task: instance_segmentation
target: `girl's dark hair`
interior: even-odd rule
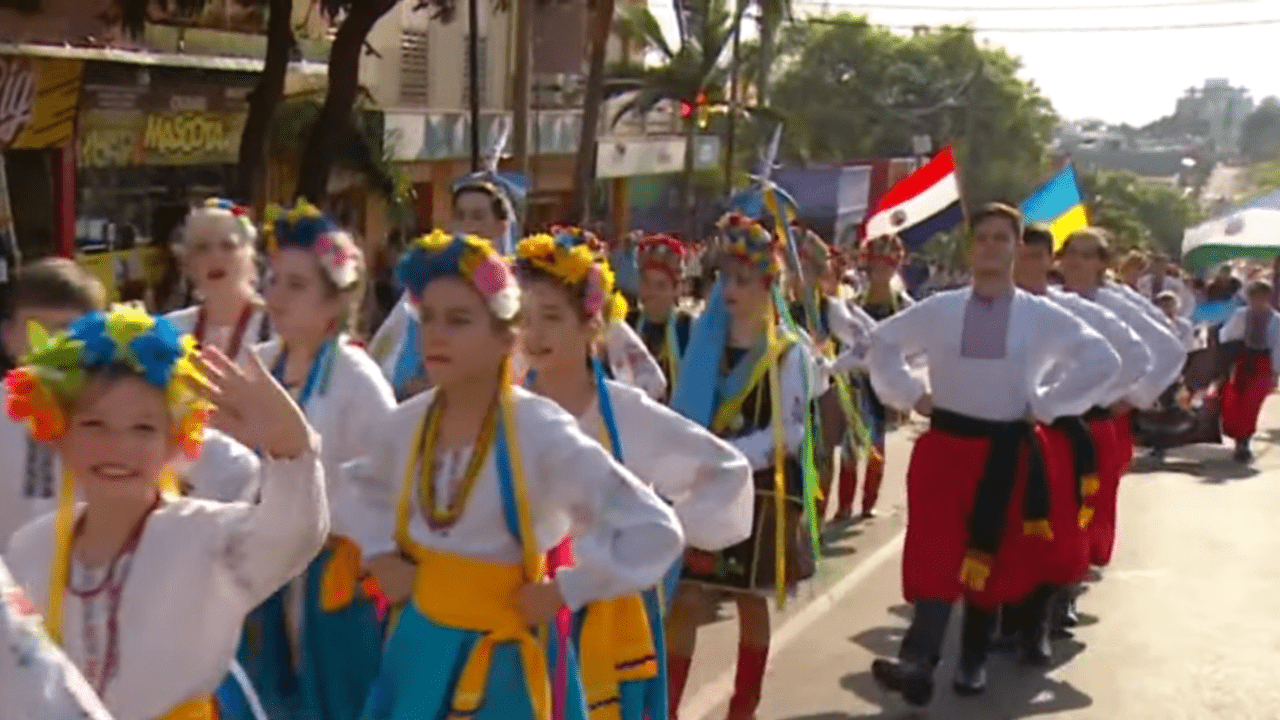
[[[452,192],[452,201],[455,207],[459,198],[466,193],[474,193],[483,195],[489,198],[491,202],[491,211],[496,219],[504,222],[509,220],[508,203],[494,191],[482,185],[463,185]]]

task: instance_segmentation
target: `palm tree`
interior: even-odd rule
[[[653,66],[623,66],[615,69],[614,93],[632,91],[613,119],[614,124],[629,114],[644,116],[662,103],[672,103],[691,110],[682,120],[686,144],[683,174],[683,203],[690,221],[690,238],[694,230],[694,155],[697,130],[706,123],[707,113],[724,110],[725,93],[730,79],[730,68],[725,58],[745,9],[744,1],[731,11],[724,0],[676,0],[679,35],[679,45],[673,48],[667,41],[656,18],[646,6],[628,6],[618,20],[618,33],[661,55],[662,64]]]

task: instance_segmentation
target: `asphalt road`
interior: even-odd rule
[[[988,692],[979,698],[959,699],[949,688],[955,663],[943,661],[934,703],[922,716],[935,720],[1000,720],[1035,717],[1101,720],[1280,720],[1280,448],[1280,402],[1273,396],[1263,415],[1256,459],[1249,469],[1230,462],[1229,448],[1201,446],[1172,451],[1162,467],[1141,463],[1121,483],[1119,542],[1113,563],[1079,601],[1084,623],[1073,640],[1056,642],[1054,666],[1047,671],[1024,669],[1004,657],[993,658]],[[902,479],[912,431],[908,428],[891,438],[881,517],[842,530],[832,537],[826,567],[774,621],[774,649],[758,720],[835,720],[915,717],[898,700],[883,696],[868,674],[873,657],[894,654],[910,613],[900,596],[900,549],[903,518]],[[721,616],[701,629],[699,652],[680,715],[683,720],[722,720],[731,684],[737,626],[725,604]],[[954,631],[947,658],[955,659]]]

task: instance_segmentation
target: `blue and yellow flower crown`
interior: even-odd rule
[[[12,419],[26,423],[35,439],[48,443],[63,437],[69,426],[67,408],[77,400],[91,372],[121,365],[165,392],[172,419],[171,432],[186,454],[193,459],[198,457],[211,407],[196,390],[206,382],[191,360],[197,351],[194,337],[182,335],[172,322],[132,306],[116,305],[107,312],[95,311],[80,317],[68,330],[51,336],[35,323],[30,324],[31,350],[20,365],[4,377],[8,395],[5,409]]]
[[[415,305],[420,302],[424,290],[432,281],[445,277],[459,277],[471,283],[486,300],[490,309],[498,319],[509,321],[515,317],[520,307],[519,289],[507,264],[488,242],[478,237],[437,230],[412,241],[399,260],[396,273],[397,281],[410,295]]]
[[[350,233],[342,229],[333,218],[304,199],[299,199],[292,208],[286,209],[276,205],[268,208],[264,232],[269,250],[273,252],[281,248],[297,248],[313,253],[319,261],[324,271],[339,290],[349,290],[359,282],[363,265],[363,255]]]
[[[627,302],[615,288],[615,276],[603,251],[603,247],[594,234],[577,227],[555,226],[549,232],[530,236],[521,241],[516,252],[517,273],[523,268],[532,268],[546,273],[565,285],[583,291],[583,310],[588,317],[600,312],[607,322],[617,322],[626,316]]]
[[[776,277],[780,273],[782,265],[780,256],[781,244],[763,226],[740,213],[732,212],[723,216],[717,224],[722,241],[721,249],[725,256],[742,261],[757,269],[760,273],[769,277]]]

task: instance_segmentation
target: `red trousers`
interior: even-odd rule
[[[1089,421],[1090,434],[1093,439],[1098,458],[1099,491],[1093,499],[1094,515],[1087,529],[1089,560],[1092,565],[1103,566],[1109,564],[1114,546],[1117,514],[1117,504],[1120,479],[1132,457],[1132,442],[1127,432],[1124,438],[1120,438],[1120,428],[1129,429],[1128,419],[1099,418]]]
[[[1045,584],[1061,587],[1071,586],[1081,581],[1088,571],[1088,528],[1081,525],[1077,492],[1078,483],[1072,446],[1065,433],[1054,427],[1044,427],[1044,453],[1050,492],[1050,522],[1053,538],[1043,559],[1043,580]]]
[[[1224,434],[1236,441],[1247,440],[1256,432],[1257,421],[1263,402],[1273,389],[1271,360],[1269,352],[1245,350],[1238,356],[1229,380],[1222,389],[1221,417]]]
[[[955,436],[931,428],[916,441],[907,473],[908,518],[903,561],[903,595],[908,602],[933,599],[954,601],[962,597],[980,607],[992,609],[1003,603],[1021,600],[1043,582],[1043,571],[1040,566],[1052,543],[1023,533],[1023,503],[1027,462],[1026,451],[1021,452],[1019,477],[1009,502],[1002,540],[983,591],[972,590],[961,583],[961,570],[968,547],[969,525],[977,489],[985,468],[990,442],[984,438]],[[1035,436],[1043,448],[1043,433],[1037,428]]]

